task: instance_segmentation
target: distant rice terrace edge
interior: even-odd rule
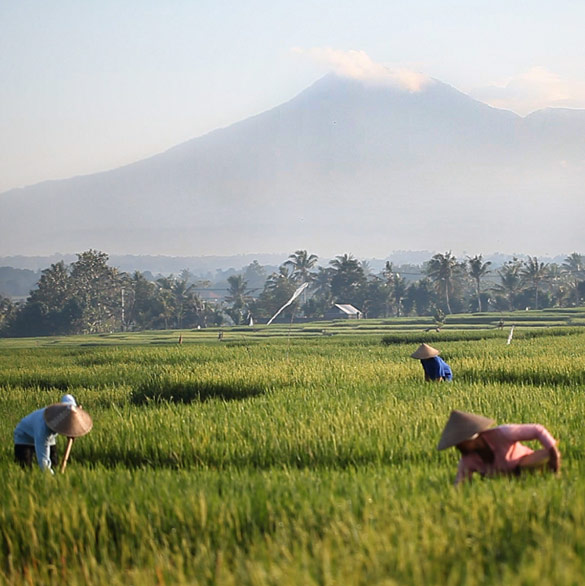
[[[350,343],[357,338],[366,339],[371,343],[396,344],[412,344],[424,341],[431,343],[443,341],[466,341],[501,338],[505,344],[512,330],[514,339],[524,339],[545,336],[563,336],[583,333],[585,324],[585,307],[491,313],[459,314],[448,315],[440,325],[433,317],[405,317],[374,319],[341,319],[298,323],[293,320],[286,323],[261,324],[246,326],[217,327],[106,333],[81,335],[9,338],[0,338],[0,348],[27,347],[134,345],[160,345],[214,343],[229,345],[246,344],[282,338],[292,339],[315,338],[321,339],[324,343],[332,337],[345,337]]]

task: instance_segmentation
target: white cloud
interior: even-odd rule
[[[542,67],[533,67],[519,75],[494,84],[490,86],[473,90],[469,93],[474,97],[495,107],[511,110],[521,115],[525,115],[536,110],[549,107],[585,108],[585,83],[564,80],[556,74]]]
[[[375,62],[364,51],[358,50],[343,51],[325,47],[316,47],[311,49],[293,48],[294,53],[310,58],[315,62],[326,67],[341,76],[376,84],[395,86],[413,92],[419,92],[431,79],[420,73],[404,68],[390,68]]]

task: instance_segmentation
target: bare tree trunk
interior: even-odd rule
[[[445,295],[446,303],[449,315],[450,314],[452,314],[451,305],[450,307],[449,289],[448,282],[446,282],[445,285]]]
[[[478,311],[481,312],[482,312],[482,307],[480,291],[480,285],[479,280],[478,278],[476,285],[476,289],[478,304]]]

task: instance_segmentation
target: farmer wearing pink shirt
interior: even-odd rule
[[[444,429],[438,445],[439,451],[456,445],[461,454],[455,484],[471,479],[472,475],[477,472],[482,476],[509,475],[519,475],[523,469],[540,468],[546,466],[555,473],[560,469],[561,456],[555,440],[546,428],[539,424],[510,424],[493,427],[494,420],[481,416],[453,410]],[[536,440],[542,445],[542,449],[535,451],[519,442]]]

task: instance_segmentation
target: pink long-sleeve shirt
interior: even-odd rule
[[[522,457],[535,451],[519,442],[524,441],[538,440],[544,448],[548,449],[556,445],[556,441],[547,429],[539,424],[510,424],[499,426],[482,432],[481,435],[486,441],[494,453],[494,463],[485,463],[477,453],[462,455],[459,462],[455,484],[470,478],[476,472],[484,476],[492,476],[512,472],[518,465]]]

